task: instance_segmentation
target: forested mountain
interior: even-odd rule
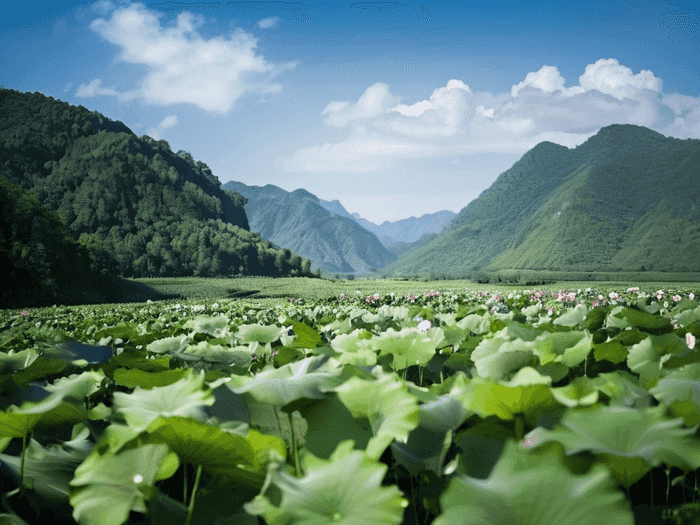
[[[147,136],[138,137],[122,123],[37,93],[23,93],[2,88],[0,92],[0,175],[25,190],[31,189],[40,204],[60,218],[70,236],[92,251],[102,267],[114,266],[117,274],[125,277],[246,274],[263,275],[310,275],[310,262],[287,250],[276,250],[256,233],[250,233],[242,196],[224,189],[208,167],[183,150],[174,154],[165,140],[157,141]]]
[[[386,272],[400,271],[410,275],[431,272],[447,275],[464,275],[477,270],[519,269],[585,271],[700,271],[700,140],[669,138],[643,127],[631,125],[614,125],[603,128],[579,147],[571,149],[548,142],[541,143],[528,152],[475,200],[461,210],[449,229],[419,249],[409,253],[385,269]]]
[[[258,186],[248,186],[240,182],[232,181],[223,185],[223,188],[235,191],[247,198],[246,211],[252,230],[279,246],[290,249],[311,260],[314,267],[330,273],[344,273],[369,272],[382,267],[394,260],[396,256],[385,248],[374,235],[361,227],[354,221],[331,212],[323,207],[316,196],[302,189],[288,192],[274,185]]]
[[[440,233],[448,226],[456,215],[453,211],[445,210],[430,214],[425,214],[419,217],[411,217],[394,222],[384,221],[380,226],[362,218],[356,213],[350,214],[338,200],[329,201],[319,200],[320,204],[328,210],[340,215],[353,219],[364,228],[375,234],[380,241],[388,248],[393,251],[392,247],[396,243],[414,243],[427,234]],[[403,244],[399,250],[404,250]]]

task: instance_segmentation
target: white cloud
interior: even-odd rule
[[[163,131],[173,128],[178,122],[178,119],[176,115],[168,115],[155,127],[149,129],[146,134],[155,139],[160,140]]]
[[[321,115],[328,115],[325,121],[328,125],[335,127],[344,127],[349,123],[354,121],[371,119],[386,114],[390,106],[395,104],[398,100],[396,97],[390,94],[388,85],[381,83],[376,83],[367,89],[355,104],[347,102],[330,102],[323,111]]]
[[[270,17],[268,18],[262,19],[258,21],[258,27],[265,29],[276,27],[281,19],[278,17]]]
[[[592,64],[587,65],[584,74],[579,77],[579,81],[582,88],[587,91],[594,89],[606,94],[613,96],[619,100],[626,98],[633,98],[637,90],[649,90],[661,93],[662,85],[661,80],[654,76],[651,71],[643,70],[635,75],[632,70],[622,65],[616,59],[601,59]]]
[[[91,97],[104,95],[113,96],[120,96],[119,92],[113,88],[105,88],[101,86],[102,80],[98,78],[93,80],[88,84],[82,84],[77,88],[76,93],[77,97],[87,98]]]
[[[189,103],[207,111],[225,113],[231,109],[236,100],[248,92],[269,93],[281,88],[269,83],[270,79],[285,69],[295,67],[294,63],[279,65],[272,64],[256,53],[257,40],[247,33],[239,29],[225,37],[220,36],[204,39],[197,30],[204,22],[203,18],[188,12],[179,13],[174,27],[162,27],[163,14],[149,10],[142,4],[136,3],[115,10],[109,19],[97,19],[89,26],[107,41],[120,47],[119,60],[127,63],[145,65],[147,70],[138,87],[128,92],[118,94],[116,90],[100,88],[99,79],[80,87],[78,96],[119,95],[124,99],[139,98],[150,104],[162,105]],[[258,82],[253,81],[256,76],[262,79]]]
[[[302,148],[285,160],[286,171],[365,173],[382,170],[401,160],[487,153],[524,153],[545,139],[572,148],[578,146],[604,126],[617,123],[641,125],[678,138],[700,138],[700,98],[662,93],[662,81],[647,69],[636,73],[614,59],[602,59],[586,66],[578,85],[568,86],[555,66],[545,65],[537,71],[528,73],[524,80],[512,86],[510,93],[497,94],[474,92],[462,81],[454,79],[434,90],[428,99],[404,103],[385,83],[377,83],[369,87],[356,102],[336,101],[329,103],[323,111],[326,125],[348,129],[349,137],[336,143]]]

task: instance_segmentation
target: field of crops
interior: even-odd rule
[[[599,286],[578,288],[466,287],[462,282],[403,282],[347,281],[315,290],[304,279],[296,293],[273,288],[284,284],[270,279],[268,293],[261,293],[262,283],[206,298],[131,304],[0,311],[0,455],[3,522],[102,525],[159,524],[496,524],[511,525],[570,524],[700,523],[700,420],[699,287],[679,284],[664,288]]]

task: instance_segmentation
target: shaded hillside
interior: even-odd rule
[[[573,149],[546,142],[541,143],[524,155],[512,168],[500,175],[493,185],[460,212],[448,230],[420,249],[410,253],[386,269],[418,274],[432,271],[449,275],[465,274],[476,270],[517,269],[586,271],[646,270],[665,271],[700,271],[700,260],[697,256],[700,232],[700,140],[682,140],[665,137],[646,128],[630,125],[613,125],[602,129],[583,144]]]
[[[224,184],[223,188],[236,191],[247,199],[246,210],[252,230],[279,246],[289,249],[311,260],[314,267],[330,273],[343,273],[368,272],[382,267],[394,260],[395,256],[383,246],[375,236],[361,227],[353,220],[334,214],[323,207],[316,196],[302,189],[288,192],[274,185],[258,186],[248,186],[240,182],[232,181]]]
[[[288,252],[277,250],[255,233],[250,232],[242,195],[221,189],[220,182],[204,162],[196,161],[185,151],[173,153],[166,141],[156,141],[147,136],[139,138],[120,122],[113,122],[98,114],[36,93],[28,94],[2,89],[0,93],[0,163],[4,177],[26,189],[32,188],[41,204],[58,215],[69,233],[83,245],[98,253],[109,253],[116,261],[118,274],[124,276],[164,276],[249,274],[260,275],[309,275],[310,262]]]
[[[425,234],[442,232],[451,222],[456,215],[453,211],[445,210],[430,214],[425,214],[419,217],[411,217],[393,222],[385,221],[380,225],[373,223],[362,218],[357,214],[350,214],[338,200],[328,201],[320,200],[320,204],[330,211],[354,220],[363,227],[377,236],[383,244],[389,248],[395,243],[413,243],[422,238]]]
[[[3,234],[0,238],[0,272],[4,277],[0,282],[0,308],[45,306],[53,304],[76,304],[107,301],[119,295],[117,279],[113,278],[114,264],[101,264],[97,260],[106,261],[107,256],[98,257],[76,242],[69,234],[57,214],[42,207],[33,195],[0,176],[0,224]],[[0,167],[0,175],[6,172]]]

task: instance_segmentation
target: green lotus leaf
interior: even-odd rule
[[[508,440],[499,459],[487,479],[479,479],[461,475],[454,476],[440,498],[442,512],[433,523],[437,525],[538,525],[548,523],[560,525],[597,525],[603,523],[611,525],[634,525],[634,516],[624,495],[617,487],[604,467],[597,464],[584,476],[573,475],[563,464],[555,450],[547,454],[531,454],[526,450],[521,450],[513,440]]]
[[[247,347],[242,347],[232,348],[214,344],[209,341],[201,341],[196,345],[191,344],[182,352],[187,356],[198,357],[207,362],[220,363],[232,366],[246,367],[250,365],[252,361],[252,356]]]
[[[393,355],[392,366],[394,370],[402,370],[414,364],[425,366],[435,354],[436,347],[443,338],[442,331],[438,328],[431,333],[420,332],[417,328],[405,328],[399,331],[389,328],[388,330],[374,337],[367,342],[367,347],[379,351],[381,355]]]
[[[352,364],[356,366],[374,366],[376,363],[376,352],[369,347],[368,341],[371,337],[371,333],[364,329],[357,329],[347,334],[341,334],[335,337],[331,342],[331,347],[340,354],[335,358],[342,364]]]
[[[416,397],[407,392],[402,382],[393,374],[383,373],[378,365],[372,372],[378,375],[378,380],[368,381],[353,377],[335,389],[337,395],[355,418],[368,418],[374,436],[368,444],[366,451],[368,456],[377,460],[394,439],[405,441],[410,431],[417,427],[420,419],[418,402]]]
[[[156,442],[166,443],[170,449],[184,462],[202,467],[209,472],[233,483],[250,485],[259,489],[263,484],[265,465],[256,461],[256,453],[248,438],[228,433],[219,428],[182,417],[167,417],[156,420],[149,429],[152,439]],[[256,466],[262,466],[261,471],[255,472]]]
[[[145,348],[150,352],[161,354],[166,353],[180,352],[185,348],[191,339],[189,335],[179,335],[181,336],[168,337],[151,342]]]
[[[561,387],[551,388],[552,396],[560,403],[568,407],[583,406],[594,405],[598,400],[599,392],[595,387],[595,383],[586,376],[576,378],[568,384]]]
[[[100,370],[94,371],[86,371],[80,374],[70,376],[57,379],[55,382],[44,387],[49,392],[53,395],[61,396],[62,399],[68,399],[76,401],[82,404],[86,398],[98,391],[102,382],[105,378],[105,374]]]
[[[677,416],[683,417],[685,425],[689,427],[700,423],[700,363],[693,363],[671,372],[666,376],[659,380],[656,386],[649,390],[654,397],[670,408],[671,413]]]
[[[342,368],[334,368],[326,355],[309,357],[283,366],[277,369],[267,368],[257,374],[254,378],[234,375],[226,385],[230,389],[237,394],[248,393],[258,401],[281,407],[298,399],[318,399],[324,396],[324,393],[332,390],[344,380],[341,378]]]
[[[627,487],[639,480],[648,470],[661,464],[678,467],[683,470],[694,470],[700,467],[700,442],[692,436],[697,428],[683,428],[682,418],[670,419],[663,416],[666,407],[641,408],[637,409],[621,406],[596,405],[592,407],[581,407],[568,410],[552,431],[539,427],[525,437],[534,447],[549,441],[556,441],[562,444],[569,455],[585,450],[601,456],[604,460],[613,456],[614,461],[605,461],[617,480]],[[644,466],[640,467],[639,459],[644,460]]]
[[[659,315],[655,315],[631,308],[624,308],[613,315],[611,311],[611,316],[623,319],[631,326],[638,328],[642,331],[657,334],[671,332],[673,329],[670,318]]]
[[[491,321],[488,317],[475,314],[469,314],[458,322],[457,326],[477,335],[485,334],[490,332],[491,325]]]
[[[474,412],[484,419],[493,414],[503,420],[512,420],[516,414],[527,414],[559,406],[553,397],[550,388],[551,378],[541,374],[531,367],[524,367],[516,373],[510,381],[491,382],[478,377],[473,378],[463,392],[459,393],[454,397],[468,410]]]
[[[461,403],[449,395],[441,395],[436,400],[420,404],[419,408],[420,418],[420,426],[435,432],[445,432],[449,430],[453,430],[460,426],[471,414],[467,411]]]
[[[120,525],[126,522],[132,510],[144,513],[148,512],[145,503],[153,492],[156,478],[162,463],[168,454],[168,447],[164,444],[148,444],[116,454],[110,452],[100,455],[95,448],[78,467],[70,484],[74,489],[70,495],[70,502],[73,507],[73,518],[82,525]]]
[[[252,515],[263,516],[269,525],[345,525],[368,524],[378,525],[401,524],[407,503],[396,486],[381,486],[388,466],[364,455],[361,451],[353,450],[353,441],[344,441],[336,449],[328,461],[307,454],[305,461],[305,475],[298,479],[286,473],[282,464],[271,465],[268,475],[272,483],[282,491],[280,506],[274,506],[266,496],[261,495],[243,507]]]
[[[483,339],[471,354],[471,358],[475,365],[478,375],[483,378],[496,380],[531,363],[533,359],[533,353],[536,343],[532,341],[526,341],[520,338],[513,340],[498,337],[502,330],[493,337]]]
[[[574,309],[570,309],[562,315],[554,320],[552,324],[568,327],[572,327],[579,326],[586,318],[588,312],[587,307],[583,304],[577,304]]]
[[[626,360],[628,355],[628,349],[617,340],[611,340],[593,346],[594,350],[594,356],[597,361],[607,360],[615,364],[618,364]]]
[[[153,373],[135,369],[118,368],[114,372],[114,379],[117,385],[133,388],[138,386],[144,389],[149,389],[155,387],[162,387],[170,385],[182,379],[189,372],[184,369],[165,370]]]
[[[536,355],[540,358],[540,364],[544,365],[552,361],[561,363],[571,368],[583,362],[590,352],[592,343],[592,337],[591,333],[580,331],[544,333],[536,338],[533,350]]]
[[[211,391],[203,391],[204,373],[197,373],[190,371],[187,375],[178,381],[167,386],[145,389],[137,386],[132,393],[114,392],[113,397],[113,406],[115,413],[122,416],[128,425],[136,431],[143,431],[154,421],[160,417],[169,417],[176,416],[189,417],[202,421],[206,418],[202,410],[203,406],[210,406],[215,402]]]
[[[239,326],[236,335],[238,342],[242,344],[246,344],[256,342],[262,344],[271,343],[277,341],[284,331],[282,327],[275,325],[248,324]]]
[[[688,326],[693,323],[697,323],[700,322],[700,307],[697,307],[693,309],[687,309],[679,312],[673,316],[674,320],[678,325],[683,327]]]
[[[192,334],[198,333],[207,334],[216,337],[221,337],[228,333],[228,329],[230,321],[226,316],[220,315],[215,316],[199,315],[192,319],[191,319],[184,323],[183,328],[192,330]]]
[[[291,346],[295,348],[309,348],[313,349],[322,344],[321,338],[318,332],[304,323],[298,322],[292,326],[295,336],[295,338]]]
[[[611,373],[600,373],[597,378],[590,379],[595,388],[606,395],[610,398],[609,405],[615,405],[634,406],[638,404],[643,403],[651,397],[647,390],[641,385],[639,379],[635,376],[623,370],[617,370]]]
[[[65,442],[60,445],[51,445],[46,448],[32,438],[25,452],[23,478],[25,487],[30,489],[52,504],[58,504],[63,501],[67,502],[69,498],[69,483],[73,478],[77,466],[82,463],[92,448],[92,444],[86,440],[80,440]],[[2,454],[0,460],[15,482],[19,485],[22,466],[22,457]]]
[[[11,349],[8,353],[0,352],[0,373],[13,372],[24,369],[31,365],[40,355],[34,348],[30,348],[16,352]]]

